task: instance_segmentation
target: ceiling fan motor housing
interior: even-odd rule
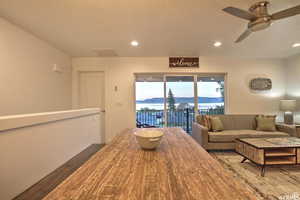
[[[265,29],[269,27],[272,23],[272,19],[268,12],[268,8],[269,2],[267,1],[262,1],[257,3],[256,3],[252,6],[248,10],[256,16],[257,16],[257,19],[254,20],[249,22],[248,27],[253,32]]]
[[[258,17],[262,17],[269,16],[268,9],[268,5],[271,4],[267,1],[260,1],[262,2],[258,2],[253,5],[249,8],[249,11],[254,14],[254,15]]]

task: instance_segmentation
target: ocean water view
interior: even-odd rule
[[[164,110],[164,104],[162,103],[138,103],[137,101],[136,106],[136,110],[140,110],[144,108],[146,108],[156,110]],[[202,103],[198,104],[198,109],[205,109],[216,108],[218,106],[224,106],[224,105],[223,101],[222,103]],[[194,103],[187,103],[192,107],[194,107]],[[176,103],[175,106],[178,107],[179,103]]]

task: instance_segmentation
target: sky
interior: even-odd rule
[[[136,98],[137,100],[141,100],[158,97],[163,97],[164,95],[163,86],[163,82],[136,82]],[[193,84],[192,82],[171,82],[167,83],[167,93],[170,87],[175,97],[194,97],[194,93]],[[219,87],[218,83],[214,82],[198,82],[198,96],[201,97],[221,97],[221,93],[217,91],[216,87],[217,88]]]

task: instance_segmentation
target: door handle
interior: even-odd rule
[[[105,110],[101,110],[102,114],[103,113],[107,112]]]

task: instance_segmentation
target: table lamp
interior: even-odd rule
[[[283,111],[284,111],[284,123],[287,124],[294,124],[294,115],[293,111],[295,111],[296,107],[296,100],[281,100],[280,103],[280,110]]]

